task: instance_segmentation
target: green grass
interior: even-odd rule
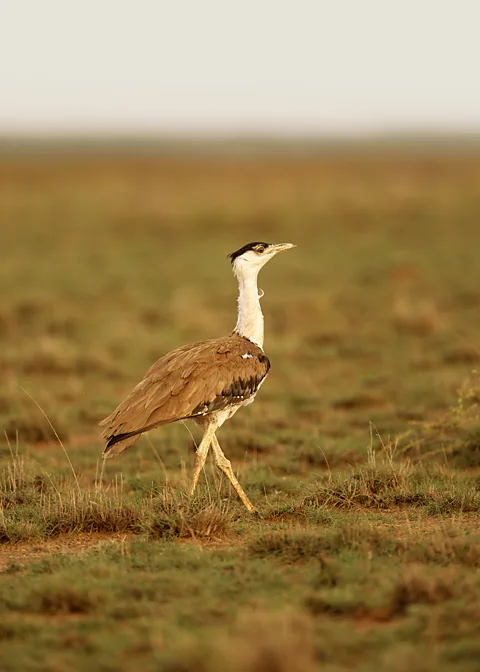
[[[216,158],[71,156],[3,158],[0,162],[0,370],[3,378],[0,393],[0,669],[7,671],[91,669],[100,670],[279,672],[325,670],[476,670],[480,647],[480,423],[478,250],[480,246],[480,159],[475,155],[344,154],[327,157]],[[119,458],[102,463],[98,422],[114,408],[156,358],[181,343],[229,333],[235,322],[236,288],[225,255],[252,239],[297,243],[297,249],[273,261],[260,275],[266,324],[265,346],[273,368],[255,403],[224,426],[217,436],[260,515],[251,517],[209,460],[194,500],[185,495],[199,430],[179,424],[153,432]]]

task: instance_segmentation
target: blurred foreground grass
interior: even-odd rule
[[[0,500],[4,574],[0,580],[2,670],[122,669],[307,671],[316,669],[475,670],[479,637],[480,385],[475,371],[480,355],[480,294],[477,257],[480,246],[480,158],[452,153],[447,156],[397,155],[227,159],[133,157],[10,157],[0,161],[0,371],[0,449],[4,468]],[[262,517],[252,521],[210,466],[194,503],[184,496],[196,438],[181,424],[157,430],[124,455],[101,466],[97,422],[111,411],[158,356],[182,343],[228,333],[235,323],[236,286],[225,255],[251,240],[297,243],[298,249],[273,261],[260,275],[271,373],[256,402],[221,429],[219,439]],[[65,447],[61,447],[43,413],[49,418]]]

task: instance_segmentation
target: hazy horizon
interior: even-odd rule
[[[480,90],[473,70],[480,59],[480,42],[476,35],[480,17],[480,6],[471,0],[459,0],[455,3],[406,0],[401,5],[378,0],[325,2],[321,0],[228,2],[206,0],[202,3],[143,0],[121,3],[88,0],[77,6],[52,0],[37,3],[21,0],[0,7],[0,135],[131,135],[192,136],[261,135],[356,137],[397,133],[412,134],[466,134],[480,132]]]

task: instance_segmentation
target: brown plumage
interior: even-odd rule
[[[246,508],[251,512],[255,510],[234,474],[230,463],[223,453],[215,434],[216,430],[241,407],[251,403],[269,371],[270,363],[263,351],[263,316],[260,305],[262,294],[258,292],[257,277],[260,269],[279,252],[293,248],[292,244],[274,244],[255,242],[246,245],[230,255],[234,272],[239,282],[238,317],[234,332],[229,336],[183,346],[163,356],[149,369],[142,380],[112,414],[100,423],[104,428],[102,436],[106,441],[103,457],[111,457],[122,452],[132,445],[142,433],[178,420],[192,419],[206,430],[196,452],[195,463],[190,491],[192,496],[211,446],[217,465],[227,476]]]
[[[122,452],[133,444],[141,433],[178,420],[191,419],[203,421],[204,417],[214,412],[222,411],[231,406],[240,406],[251,400],[256,393],[269,371],[270,363],[262,349],[245,338],[235,333],[229,336],[195,343],[178,348],[159,359],[146,373],[142,380],[112,414],[101,422],[101,426],[106,426],[101,436],[108,442],[104,451],[104,457],[111,457]]]

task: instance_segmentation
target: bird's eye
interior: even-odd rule
[[[256,252],[260,254],[262,254],[264,252],[265,248],[264,246],[259,246],[255,248]]]

